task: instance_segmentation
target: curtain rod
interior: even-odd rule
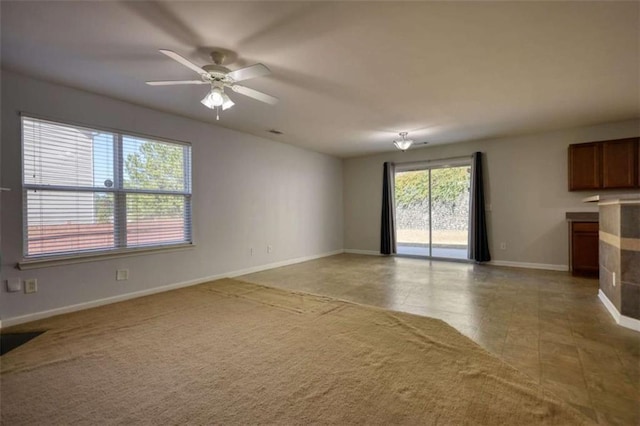
[[[425,160],[406,162],[398,162],[394,164],[405,166],[416,165],[433,162],[440,162],[447,161],[460,160],[464,159],[473,158],[473,155],[468,155],[464,156],[460,156],[444,158],[437,159]]]

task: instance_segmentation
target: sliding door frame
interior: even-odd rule
[[[473,156],[460,156],[441,159],[399,163],[395,164],[394,181],[397,173],[416,171],[428,171],[429,175],[428,181],[429,183],[429,188],[428,192],[429,196],[428,210],[429,228],[429,255],[425,256],[412,254],[396,254],[401,257],[408,257],[426,259],[453,261],[457,262],[470,263],[472,259],[468,259],[469,253],[469,235],[467,238],[467,259],[447,257],[433,257],[433,249],[432,194],[432,179],[431,174],[434,169],[461,167],[467,166],[472,168],[473,164]],[[467,218],[467,232],[469,232],[471,217],[471,210]],[[396,207],[394,197],[394,211]],[[397,221],[395,225],[397,233]]]

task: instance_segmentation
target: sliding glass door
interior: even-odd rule
[[[431,256],[431,237],[430,232],[431,228],[430,199],[429,195],[430,181],[430,170],[426,169],[400,171],[396,168],[395,181],[396,234],[397,248],[397,254],[420,256]]]
[[[470,162],[465,160],[454,164],[427,163],[408,166],[397,165],[395,177],[395,196],[397,247],[398,254],[404,255],[439,258],[468,259],[469,224]]]

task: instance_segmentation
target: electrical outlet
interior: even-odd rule
[[[506,242],[501,242],[500,245],[500,249],[502,250],[506,250],[507,247]]]
[[[615,288],[616,285],[616,274],[614,271],[612,274],[612,283]]]
[[[6,287],[8,292],[18,292],[22,290],[22,282],[20,278],[16,278],[6,279]]]
[[[273,249],[272,245],[268,245],[267,248],[267,253],[271,253]]]
[[[27,294],[36,293],[37,291],[37,279],[27,279],[25,280],[24,281],[24,293]]]
[[[119,269],[121,270],[117,270],[116,276],[116,280],[118,281],[122,281],[130,279],[129,278],[129,270],[127,269]]]

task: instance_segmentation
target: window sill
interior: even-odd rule
[[[189,249],[196,247],[194,243],[188,243],[175,245],[160,247],[129,249],[114,250],[105,252],[85,253],[80,253],[76,255],[54,256],[36,259],[24,259],[16,265],[19,270],[26,270],[79,263],[83,263],[109,259],[152,254],[162,252],[168,252]]]

